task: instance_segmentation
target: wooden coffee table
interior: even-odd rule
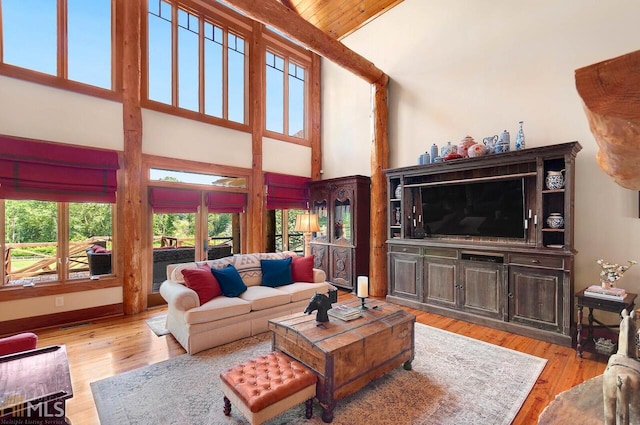
[[[66,409],[66,401],[74,396],[69,371],[66,349],[65,345],[56,345],[12,354],[0,357],[0,425],[8,424],[15,425],[65,425],[69,423],[65,415]]]
[[[369,300],[361,317],[350,321],[344,321],[330,316],[330,322],[319,324],[315,319],[315,314],[307,315],[302,312],[270,320],[269,328],[273,333],[273,348],[281,351],[296,359],[310,368],[318,375],[316,397],[323,408],[322,420],[330,423],[333,419],[336,402],[360,389],[370,382],[402,364],[406,370],[410,370],[414,354],[414,332],[415,316],[395,306],[376,300]],[[343,304],[359,308],[361,301],[355,300]]]

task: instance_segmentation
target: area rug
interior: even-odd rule
[[[350,396],[338,401],[333,422],[337,425],[365,423],[381,425],[438,424],[510,424],[545,366],[546,360],[420,324],[415,324],[415,357],[411,372],[399,367]],[[219,425],[248,423],[236,409],[229,418],[223,415],[223,395],[219,386],[219,373],[240,362],[270,351],[270,334],[266,333],[192,355],[184,355],[162,362],[91,383],[95,402],[102,425]],[[271,420],[266,424],[323,424],[320,406],[314,402],[314,414],[311,420],[304,419],[304,404],[292,409]]]
[[[170,333],[170,331],[166,329],[165,324],[166,326],[166,314],[162,314],[150,318],[146,320],[146,323],[153,332],[158,336],[162,336],[166,335]]]

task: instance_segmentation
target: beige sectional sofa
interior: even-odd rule
[[[265,253],[241,254],[214,260],[168,265],[167,270],[167,280],[160,285],[160,294],[168,302],[167,328],[185,349],[190,354],[267,331],[269,319],[303,311],[315,292],[326,294],[337,289],[326,281],[325,271],[313,269],[313,282],[296,282],[282,286],[274,287],[261,286],[262,276],[260,259],[281,259],[297,255],[291,251],[282,253]],[[206,263],[210,267],[220,269],[232,264],[237,270],[248,289],[238,297],[228,297],[220,295],[201,305],[195,291],[185,286],[182,270],[196,268]]]

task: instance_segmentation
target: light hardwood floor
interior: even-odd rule
[[[156,307],[141,314],[97,320],[90,323],[64,328],[55,328],[36,331],[39,336],[38,347],[66,343],[73,385],[74,397],[68,401],[67,414],[73,425],[90,425],[99,423],[90,386],[91,382],[181,355],[185,352],[172,336],[157,337],[145,324],[146,319],[166,312],[166,307]],[[606,366],[603,359],[599,361],[589,358],[589,353],[581,360],[572,348],[561,346],[408,308],[406,309],[416,315],[418,322],[547,359],[547,364],[516,418],[513,424],[536,424],[539,414],[557,394],[603,372]],[[354,297],[341,291],[340,301]]]

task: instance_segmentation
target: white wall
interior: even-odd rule
[[[310,177],[311,173],[311,148],[309,147],[270,138],[263,138],[263,170],[266,172],[272,172],[306,177]]]
[[[640,220],[638,216],[638,192],[620,188],[595,163],[597,146],[591,133],[575,86],[574,73],[576,69],[639,49],[640,28],[637,24],[640,8],[638,0],[518,0],[475,1],[471,0],[406,0],[344,40],[345,44],[371,61],[390,76],[390,165],[396,167],[417,164],[417,157],[433,143],[457,142],[468,134],[479,140],[507,129],[514,140],[518,121],[523,119],[527,146],[532,147],[577,140],[584,146],[577,159],[575,210],[576,214],[576,290],[598,283],[599,268],[595,262],[599,257],[618,264],[630,259],[640,260]],[[345,175],[364,169],[369,173],[370,86],[324,60],[323,64],[323,165],[326,177]],[[618,283],[631,292],[640,292],[640,266],[635,266]]]
[[[93,147],[116,150],[123,150],[123,120],[121,103],[54,88],[0,75],[0,134]]]
[[[13,320],[43,315],[53,314],[82,309],[122,303],[123,301],[122,287],[113,287],[88,291],[67,293],[64,294],[0,302],[0,322],[4,321]],[[63,298],[63,306],[55,306],[55,300],[60,297]]]

